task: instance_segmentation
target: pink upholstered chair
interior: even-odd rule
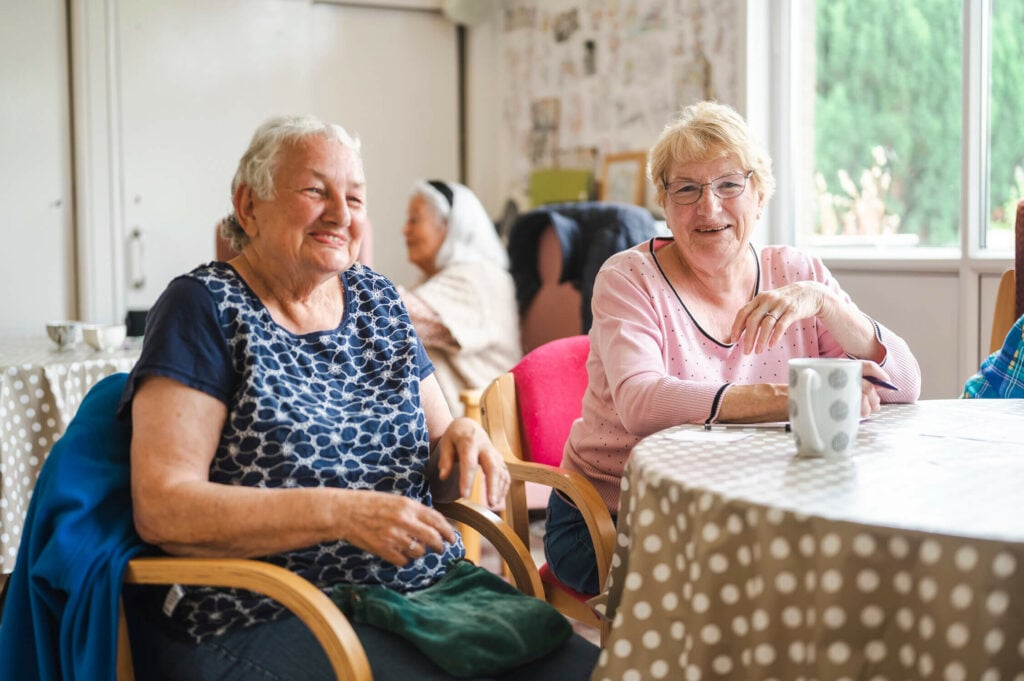
[[[589,351],[589,337],[576,335],[547,342],[530,352],[509,372],[498,377],[484,391],[481,402],[483,425],[508,464],[512,479],[505,506],[505,519],[525,543],[529,545],[529,523],[525,483],[530,482],[558,490],[579,508],[585,519],[595,547],[600,583],[605,583],[613,552],[615,529],[608,509],[588,480],[581,475],[560,468],[563,449],[573,421],[580,416],[582,399],[587,386],[586,362]],[[562,584],[546,564],[539,567],[546,599],[564,615],[604,630],[594,611],[584,602],[595,594],[579,593]]]

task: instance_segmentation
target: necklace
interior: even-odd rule
[[[732,347],[736,343],[723,343],[713,334],[708,331],[696,318],[690,308],[683,300],[678,291],[665,271],[654,247],[655,239],[652,239],[649,243],[649,251],[663,279],[687,315],[702,334],[715,343],[723,347]],[[754,282],[750,296],[748,300],[752,299],[759,293],[760,273],[760,263],[753,245],[748,243],[748,247],[754,260],[755,270]],[[685,273],[686,269],[678,252],[674,252],[681,271]],[[667,247],[675,248],[675,242],[673,238]]]

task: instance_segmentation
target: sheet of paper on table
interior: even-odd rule
[[[672,433],[667,436],[672,439],[681,441],[720,442],[732,442],[742,440],[751,436],[752,431],[730,430],[695,430],[682,430]]]

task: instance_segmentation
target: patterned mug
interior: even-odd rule
[[[862,364],[859,360],[831,358],[799,358],[789,360],[789,387],[788,396],[790,427],[795,439],[798,456],[835,458],[848,454],[855,441],[860,420]]]

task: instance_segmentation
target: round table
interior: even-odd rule
[[[592,602],[614,622],[592,680],[828,679],[980,681],[1024,681],[1024,400],[941,400],[888,406],[862,425],[850,457],[838,460],[797,458],[792,435],[781,430],[706,431],[696,426],[680,426],[647,437],[636,446],[624,472],[617,544],[607,591]]]

